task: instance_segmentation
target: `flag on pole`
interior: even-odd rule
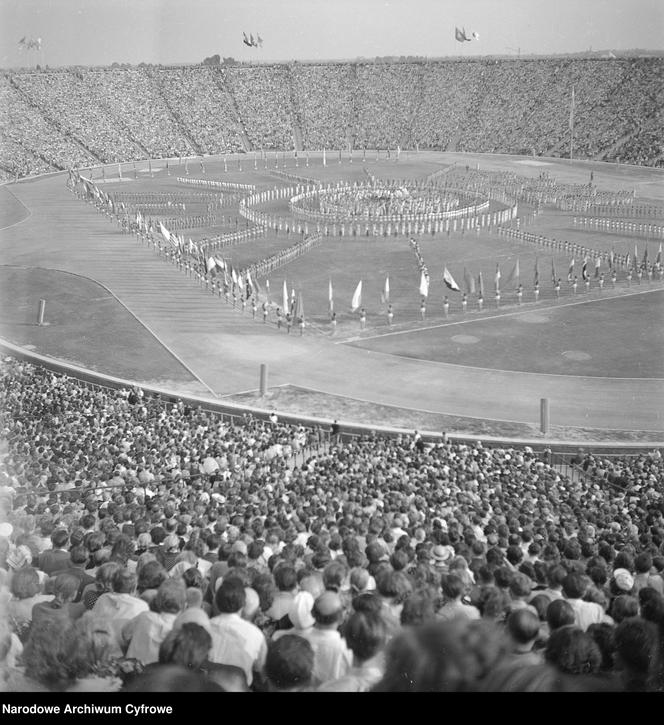
[[[206,270],[208,274],[213,271],[216,267],[216,261],[213,257],[209,257],[206,264]]]
[[[419,287],[419,291],[420,295],[424,297],[428,297],[429,287],[429,281],[428,274],[427,276],[423,270],[421,276]]]
[[[159,222],[160,232],[166,241],[170,242],[171,240],[171,235],[170,233],[164,226],[161,222]]]
[[[567,279],[570,281],[573,279],[574,273],[574,269],[575,261],[573,257],[570,262]]]
[[[233,285],[237,286],[238,284],[238,276],[235,269],[231,267],[231,276],[233,284]]]
[[[656,259],[655,264],[658,270],[660,268],[662,261],[662,243],[660,243]]]
[[[284,315],[288,312],[289,307],[288,302],[288,293],[286,280],[283,281],[282,300],[282,304]]]
[[[331,279],[329,279],[328,292],[329,312],[332,313],[334,308],[333,295],[333,289]]]
[[[571,103],[570,109],[569,128],[572,132],[574,127],[574,121],[575,99],[575,91],[574,86],[572,86]]]
[[[494,284],[497,292],[500,288],[500,284],[501,274],[499,266],[497,263],[495,276],[494,280]]]
[[[295,289],[291,288],[290,309],[292,314],[293,312],[293,315],[295,310],[296,304],[296,296]]]
[[[298,295],[297,308],[297,315],[304,320],[304,314],[303,301],[301,291]]]
[[[646,244],[642,264],[642,269],[647,269],[648,258],[648,254],[647,243]]]
[[[267,301],[270,302],[270,283],[268,278],[266,281],[266,291]]]
[[[362,280],[360,280],[356,288],[352,298],[351,305],[351,309],[353,312],[361,306],[362,294]]]
[[[608,265],[609,265],[609,269],[613,270],[614,264],[615,254],[613,248],[612,248],[609,254]]]
[[[326,166],[326,150],[324,147],[323,152],[323,166]]]
[[[557,281],[557,277],[554,260],[552,256],[552,281],[554,285],[555,285]]]
[[[443,280],[448,288],[454,291],[460,291],[460,288],[448,270],[445,265],[443,273]]]
[[[516,262],[507,279],[507,283],[516,282],[518,285],[520,274],[519,259],[517,258]]]
[[[473,295],[475,292],[475,283],[474,279],[471,274],[468,273],[464,266],[464,281],[467,293]]]
[[[634,251],[634,261],[633,259],[634,268],[637,269],[639,264],[639,261],[637,244],[635,242]]]
[[[594,278],[598,278],[600,273],[601,261],[600,257],[598,256],[595,261],[595,267]]]
[[[585,256],[582,265],[582,278],[585,282],[586,281],[590,278],[589,277],[587,269],[587,264],[588,258],[586,257]]]
[[[480,270],[478,277],[478,293],[480,297],[484,297],[484,289],[482,272]]]
[[[534,286],[538,286],[539,284],[539,276],[538,263],[538,259],[537,256],[535,260],[534,271]]]
[[[390,293],[389,276],[387,276],[385,280],[384,288],[383,292],[381,296],[382,297],[382,301],[385,305],[389,303]]]

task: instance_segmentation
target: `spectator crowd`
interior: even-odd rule
[[[569,156],[569,119],[574,118],[574,157],[658,166],[664,162],[662,59],[656,58],[587,59],[553,58],[495,60],[487,59],[394,62],[304,63],[260,65],[106,68],[6,71],[0,81],[0,138],[4,147],[0,167],[4,179],[72,166],[167,157],[273,150],[430,148],[434,149],[561,156]]]
[[[579,475],[569,476],[556,467],[547,451],[456,442],[443,435],[427,442],[420,434],[345,436],[336,421],[329,431],[283,423],[275,413],[264,420],[246,415],[236,421],[180,400],[163,400],[136,388],[116,390],[93,386],[25,361],[5,357],[0,372],[0,691],[314,691],[337,692],[495,691],[661,691],[664,686],[664,532],[663,463],[660,451],[626,457],[577,456]]]

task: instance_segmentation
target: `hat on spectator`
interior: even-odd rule
[[[152,544],[152,540],[150,534],[146,532],[140,534],[137,538],[137,544],[139,549],[145,549],[149,548]]]
[[[17,570],[30,564],[32,560],[32,555],[30,550],[26,545],[21,545],[14,548],[7,557],[6,561],[8,566],[12,569]]]
[[[5,537],[9,538],[13,532],[13,527],[9,522],[0,523],[0,537]]]
[[[432,549],[432,554],[435,566],[444,566],[454,557],[455,553],[453,547],[446,545],[437,545]]]
[[[312,613],[314,598],[310,592],[306,591],[300,591],[294,597],[288,613],[288,617],[295,628],[302,630],[312,627],[315,623]]]
[[[180,546],[180,542],[179,537],[175,534],[169,534],[164,540],[163,544],[164,550],[168,552],[172,552],[179,551]]]
[[[634,586],[634,578],[627,569],[619,568],[614,571],[613,577],[617,588],[628,592],[632,590]]]

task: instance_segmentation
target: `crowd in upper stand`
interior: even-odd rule
[[[0,370],[0,691],[215,691],[308,690],[331,691],[642,691],[664,689],[664,464],[660,451],[622,458],[577,454],[580,474],[569,477],[552,464],[549,454],[526,447],[496,448],[411,435],[348,437],[335,423],[328,432],[284,423],[274,413],[264,420],[247,416],[232,422],[215,413],[150,396],[139,389],[112,390],[91,386],[24,361],[5,357]]]
[[[663,61],[657,58],[584,60],[558,59],[355,63],[115,68],[6,72],[1,81],[0,139],[4,147],[0,165],[3,178],[86,164],[183,155],[276,149],[412,148],[565,156],[569,155],[571,100],[574,87],[574,157],[658,166],[663,164],[662,110],[664,106]]]

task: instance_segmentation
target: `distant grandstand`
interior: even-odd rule
[[[584,58],[559,56],[550,58],[441,60],[432,61],[259,64],[82,68],[5,72],[0,79],[0,179],[11,179],[70,167],[153,158],[275,150],[391,148],[518,154],[567,158],[570,154],[571,92],[575,88],[573,157],[659,167],[664,165],[664,59],[657,57]]]

